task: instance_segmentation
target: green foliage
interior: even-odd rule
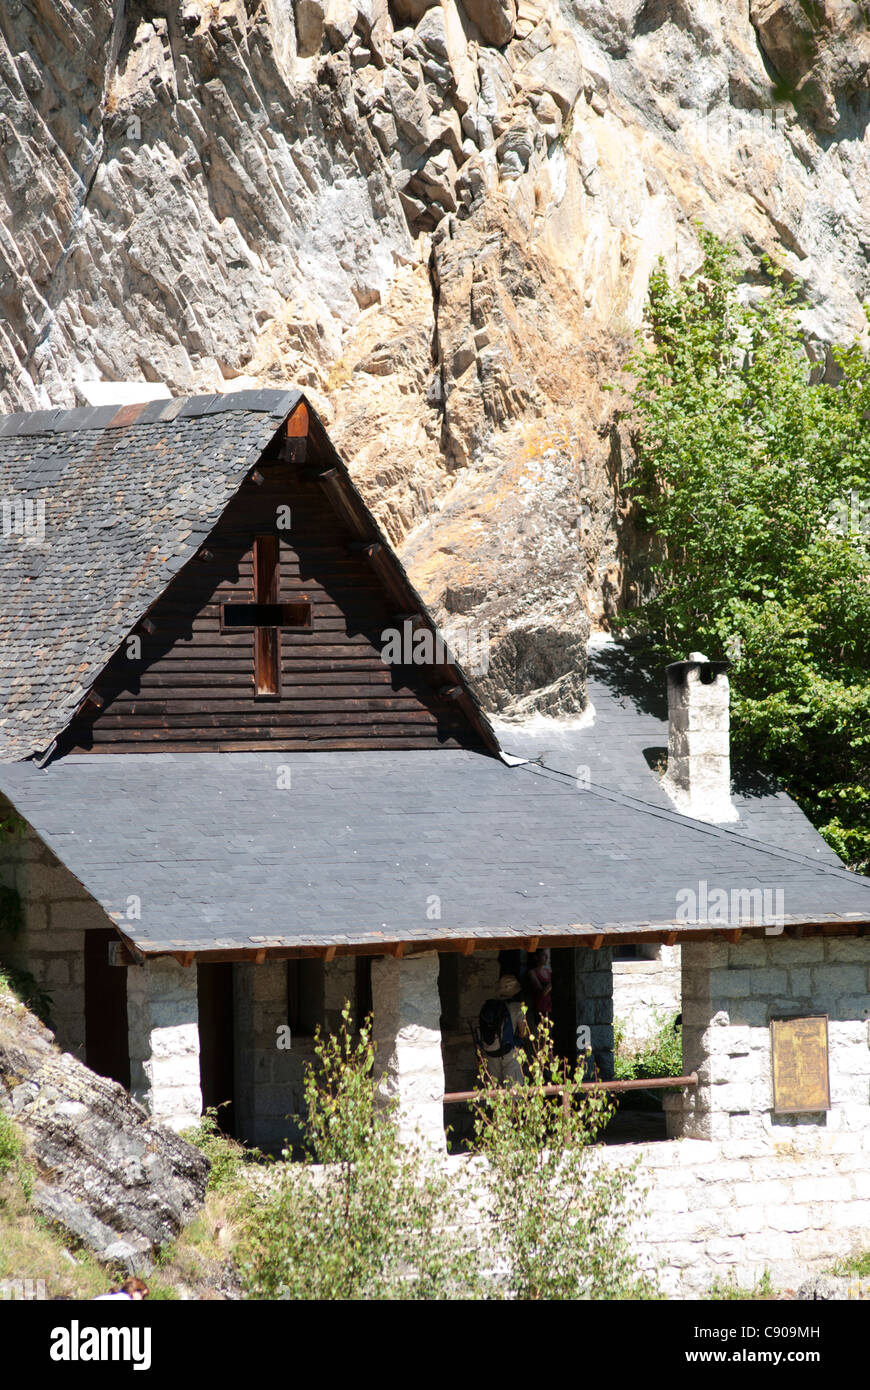
[[[373,1073],[375,1050],[368,1021],[353,1038],[350,1005],[345,1005],[341,1032],[325,1036],[318,1030],[314,1046],[319,1066],[306,1069],[305,1094],[307,1109],[305,1162],[276,1165],[273,1194],[254,1206],[240,1249],[239,1265],[246,1294],[250,1298],[338,1300],[355,1299],[432,1299],[475,1295],[474,1252],[467,1250],[451,1216],[446,1178],[414,1148],[399,1144],[393,1109],[380,1095]]]
[[[0,836],[6,836],[20,838],[24,836],[26,829],[26,823],[20,815],[11,809],[0,814]]]
[[[0,1178],[5,1177],[12,1169],[16,1168],[21,1160],[21,1141],[17,1130],[12,1121],[4,1112],[0,1111]]]
[[[640,1275],[629,1242],[629,1229],[641,1196],[635,1170],[606,1164],[590,1146],[614,1111],[605,1092],[578,1092],[567,1111],[560,1097],[549,1097],[534,1089],[548,1085],[575,1086],[584,1080],[585,1058],[573,1068],[555,1055],[549,1021],[545,1017],[534,1033],[526,1063],[526,1084],[498,1089],[495,1096],[475,1102],[476,1144],[489,1163],[488,1205],[493,1214],[502,1257],[507,1267],[500,1296],[521,1299],[610,1299],[654,1296],[651,1284]]]
[[[672,660],[700,648],[711,660],[730,656],[735,749],[776,774],[834,848],[856,866],[870,864],[870,430],[870,371],[860,345],[833,350],[840,378],[833,384],[811,370],[798,322],[799,288],[765,258],[766,291],[749,300],[740,287],[733,252],[708,233],[700,233],[705,258],[699,272],[675,288],[660,265],[651,278],[646,328],[629,363],[633,376],[638,470],[630,484],[651,537],[650,596],[638,611],[620,616],[623,627],[653,634],[659,655]]]
[[[738,1285],[733,1270],[727,1279],[717,1278],[706,1296],[709,1301],[740,1301],[766,1299],[773,1299],[777,1296],[773,1287],[769,1270],[765,1268],[761,1277],[751,1288],[744,1288]]]
[[[245,1165],[262,1157],[258,1150],[245,1147],[221,1131],[218,1121],[218,1107],[210,1107],[203,1114],[198,1125],[182,1132],[181,1137],[204,1153],[210,1162],[210,1169],[207,1190],[213,1192],[227,1192],[237,1188],[243,1183]]]
[[[677,1014],[662,1015],[659,1010],[654,1012],[655,1032],[638,1050],[630,1051],[625,1048],[620,1030],[615,1028],[615,1061],[614,1074],[617,1079],[651,1079],[668,1076],[679,1076],[683,1074],[682,1031],[680,1027],[675,1026]]]
[[[833,1268],[833,1273],[840,1277],[854,1277],[870,1279],[870,1250],[841,1259]]]

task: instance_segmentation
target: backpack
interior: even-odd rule
[[[479,1027],[481,1043],[485,1052],[490,1056],[503,1057],[513,1050],[515,1043],[515,1035],[510,1011],[506,1002],[498,999],[488,999],[482,1006],[479,1016]]]

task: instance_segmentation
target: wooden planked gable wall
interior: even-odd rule
[[[429,666],[388,667],[381,659],[381,632],[401,618],[365,557],[352,549],[345,529],[311,472],[320,462],[309,438],[306,467],[279,461],[277,440],[257,465],[263,483],[246,482],[231,502],[200,552],[171,582],[136,633],[141,641],[141,658],[130,660],[125,643],[96,683],[103,708],[86,710],[69,726],[64,752],[101,752],[284,749],[399,749],[459,746],[480,750],[482,742],[457,705],[439,694],[445,678]],[[278,602],[311,601],[311,629],[280,629],[280,694],[254,696],[254,635],[250,629],[222,629],[221,604],[254,602],[253,549],[255,537],[277,534],[279,563]],[[278,525],[285,508],[290,507],[290,529]]]

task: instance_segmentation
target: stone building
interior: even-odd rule
[[[730,779],[727,673],[699,654],[669,669],[670,723],[615,647],[594,650],[589,689],[596,716],[579,727],[494,731],[306,401],[295,391],[252,392],[77,411],[46,411],[0,419],[4,544],[0,563],[2,870],[8,919],[2,954],[48,989],[59,1043],[128,1086],[152,1113],[178,1129],[196,1120],[203,1106],[228,1101],[234,1132],[261,1146],[293,1135],[315,1026],[334,1027],[347,1000],[356,1017],[372,1009],[381,1068],[401,1101],[404,1129],[444,1146],[443,1092],[473,1079],[469,1024],[497,980],[499,951],[552,948],[556,1038],[569,1054],[586,1028],[601,1076],[612,1066],[613,957],[681,950],[684,1069],[698,1077],[668,1108],[672,1134],[719,1141],[801,1125],[870,1135],[870,884],[847,871],[783,793]],[[827,1017],[830,1096],[814,1111],[775,1108],[771,1079],[771,1023]],[[667,731],[667,775],[654,773]]]

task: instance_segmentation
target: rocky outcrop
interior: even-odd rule
[[[758,256],[767,251],[805,284],[804,325],[814,353],[831,363],[830,343],[867,332],[861,304],[870,294],[870,161],[867,8],[847,0],[756,0],[744,7],[713,0],[204,0],[32,0],[7,0],[0,24],[0,401],[5,408],[82,404],[87,379],[164,381],[174,392],[295,381],[313,396],[392,541],[406,542],[414,576],[435,600],[496,560],[512,511],[507,480],[557,447],[565,502],[551,512],[547,467],[524,501],[544,535],[507,566],[474,578],[501,613],[499,632],[518,619],[522,579],[541,592],[542,662],[556,621],[568,635],[605,622],[629,591],[622,455],[614,431],[614,402],[598,389],[616,378],[641,317],[650,270],[660,255],[674,275],[698,264],[697,221],[737,243],[754,294]],[[493,489],[486,518],[459,513]]]
[[[0,1105],[24,1135],[25,1157],[35,1170],[31,1203],[41,1214],[105,1260],[122,1264],[132,1272],[145,1266],[160,1246],[174,1239],[202,1204],[209,1166],[203,1154],[160,1125],[152,1123],[123,1087],[95,1074],[69,1054],[58,1050],[48,1029],[5,992],[0,992]]]

